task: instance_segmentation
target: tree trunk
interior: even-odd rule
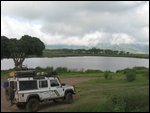
[[[13,59],[15,64],[15,68],[22,68],[23,60],[24,62],[25,58],[16,58],[18,59]]]
[[[17,68],[22,68],[23,61],[25,60],[25,54],[23,53],[19,53],[21,54],[13,54],[13,60],[15,64],[15,68],[16,68],[19,69]]]

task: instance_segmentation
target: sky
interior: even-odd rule
[[[69,1],[71,2],[65,1],[1,1],[1,36],[5,36],[9,38],[15,38],[20,39],[24,35],[28,35],[40,38],[45,44],[50,45],[66,45],[87,46],[96,46],[102,43],[105,43],[113,45],[115,44],[119,45],[120,44],[149,44],[149,1]]]

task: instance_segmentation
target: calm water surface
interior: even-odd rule
[[[79,70],[84,69],[84,70],[91,69],[97,69],[105,71],[106,70],[115,71],[119,69],[130,68],[137,66],[140,66],[149,67],[149,59],[132,58],[114,57],[108,57],[87,56],[83,57],[64,57],[46,58],[27,58],[24,62],[23,64],[27,66],[29,68],[34,68],[38,66],[43,67],[47,67],[47,66],[56,68],[59,67],[67,67],[69,69]],[[14,68],[14,63],[12,59],[5,59],[1,60],[1,70],[5,70],[7,69]]]

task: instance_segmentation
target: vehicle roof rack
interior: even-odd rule
[[[36,76],[36,72],[33,70],[27,70],[25,71],[16,71],[15,73],[17,78],[18,77],[27,77]]]
[[[44,79],[46,77],[57,77],[57,76],[52,74],[48,74],[40,75],[42,74],[38,75],[37,76],[36,72],[32,72],[34,73],[28,73],[22,74],[18,73],[17,72],[16,77],[19,78],[32,77],[36,79]]]
[[[56,77],[57,75],[57,73],[55,72],[56,71],[47,73],[43,72],[37,72],[34,70],[19,70],[17,71],[13,71],[10,73],[9,74],[9,78],[15,77],[18,78],[32,77],[36,78],[37,79],[41,79],[47,77]]]

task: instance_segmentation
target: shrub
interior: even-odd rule
[[[47,67],[46,70],[48,72],[53,72],[54,71],[53,67]]]
[[[149,70],[146,70],[143,74],[145,77],[149,79]]]
[[[35,68],[36,71],[44,71],[44,68],[38,66],[38,67]]]
[[[107,101],[106,103],[108,104],[111,110],[111,111],[118,112],[138,112],[136,111],[141,112],[148,112],[149,110],[149,94],[139,93],[134,92],[130,93],[126,94],[126,93],[121,95],[119,94],[110,96]]]
[[[63,67],[57,67],[55,71],[58,73],[67,72],[68,72],[67,68]]]
[[[44,68],[40,67],[36,67],[35,70],[39,72],[46,72],[47,73],[55,71],[53,69],[53,67],[48,67]]]
[[[149,69],[146,74],[148,79],[149,79]]]
[[[112,74],[111,76],[110,71],[105,71],[104,74],[105,80],[109,80],[112,79]]]
[[[133,71],[128,71],[126,74],[126,78],[128,82],[132,82],[132,81],[136,80],[136,73]]]
[[[133,70],[129,68],[127,68],[123,70],[123,73],[126,74],[131,71]]]
[[[91,73],[102,73],[104,71],[98,70],[93,70],[89,69],[84,72]]]
[[[120,112],[124,112],[125,111],[126,103],[124,100],[124,97],[123,97],[119,95],[113,95],[111,98],[111,102],[113,107],[113,111],[117,112],[115,111]]]

